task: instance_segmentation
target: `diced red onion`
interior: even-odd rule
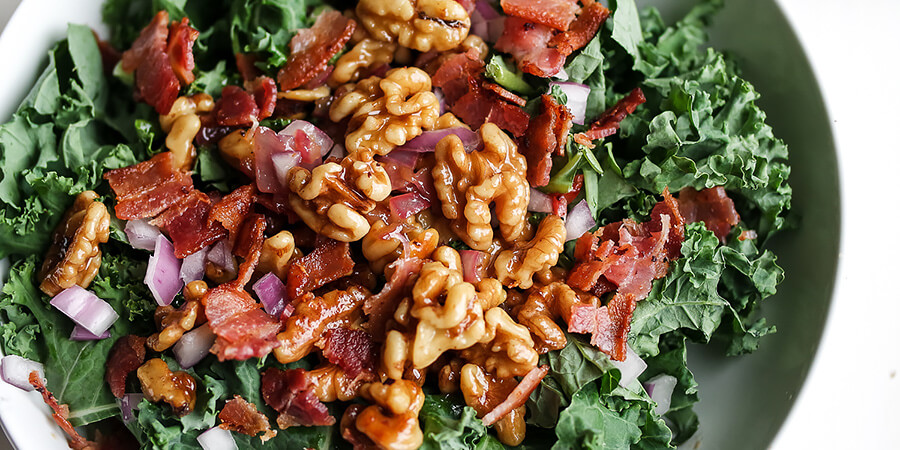
[[[475,11],[479,14],[486,20],[492,20],[501,17],[500,13],[493,8],[488,1],[484,0],[478,0],[475,4]]]
[[[83,327],[76,324],[70,336],[70,340],[75,341],[83,341],[100,340],[105,339],[110,337],[110,333],[108,329],[99,336],[95,335]]]
[[[117,319],[118,315],[108,303],[98,297],[92,292],[75,285],[62,291],[51,299],[50,304],[91,333],[100,337]]]
[[[584,125],[588,97],[590,93],[590,87],[584,84],[569,82],[561,82],[555,81],[550,83],[550,87],[557,86],[566,94],[567,101],[565,106],[569,109],[573,116],[573,122],[580,125]]]
[[[430,207],[431,203],[428,199],[416,192],[411,192],[404,194],[395,196],[389,199],[389,204],[392,216],[403,220],[425,209]]]
[[[534,188],[530,188],[529,198],[528,211],[543,213],[552,213],[552,197]]]
[[[255,181],[259,191],[267,193],[274,193],[283,191],[283,187],[279,182],[271,156],[277,153],[289,152],[293,151],[281,136],[277,135],[273,130],[265,127],[258,127],[253,140],[254,165],[255,169]]]
[[[224,271],[230,273],[234,273],[236,269],[231,246],[226,239],[215,244],[210,250],[207,256],[207,260],[220,268]]]
[[[33,391],[34,387],[29,383],[29,377],[31,373],[37,371],[42,380],[45,378],[43,364],[15,355],[8,355],[0,358],[0,378],[7,383],[25,391]]]
[[[427,199],[433,204],[437,202],[438,199],[430,167],[426,167],[421,169],[414,174],[411,180],[411,183],[417,192]]]
[[[139,393],[127,393],[120,399],[116,399],[120,409],[123,421],[125,424],[129,424],[135,420],[135,416],[134,411],[137,410],[140,403],[144,398],[143,394]]]
[[[439,114],[442,115],[449,111],[446,101],[445,97],[442,91],[439,87],[434,87],[432,91],[438,100],[439,108]]]
[[[620,361],[610,360],[613,365],[620,371],[621,377],[619,381],[619,385],[626,388],[639,377],[642,372],[647,368],[647,364],[628,346],[626,346],[626,356],[624,361]]]
[[[205,267],[208,254],[210,250],[209,245],[196,252],[185,257],[182,261],[180,276],[185,285],[194,281],[202,280],[205,274]]]
[[[564,68],[560,68],[560,69],[557,73],[552,75],[552,78],[562,81],[566,81],[570,78]]]
[[[481,279],[480,266],[486,254],[483,252],[475,250],[460,250],[459,253],[463,270],[463,275],[464,281],[471,283],[476,283],[482,280]]]
[[[478,135],[473,131],[464,127],[456,127],[440,130],[426,131],[396,149],[421,153],[426,152],[433,152],[438,142],[448,135],[455,134],[460,138],[466,151],[470,152],[480,147],[482,143]]]
[[[652,400],[656,403],[655,412],[660,415],[665,414],[669,409],[671,405],[671,399],[674,389],[677,384],[677,379],[670,375],[664,374],[660,374],[643,383],[645,389]]]
[[[571,209],[568,214],[566,220],[566,241],[577,239],[596,225],[596,224],[586,200],[582,200]]]
[[[392,191],[399,191],[406,190],[407,186],[411,183],[414,176],[412,168],[400,165],[391,160],[383,160],[382,165],[389,177],[391,184]]]
[[[197,439],[198,442],[204,450],[237,450],[238,448],[230,431],[217,427],[212,427],[198,436]]]
[[[272,155],[271,158],[275,172],[277,181],[282,188],[287,189],[288,185],[288,173],[291,169],[300,165],[303,160],[303,156],[301,152],[280,152]]]
[[[494,19],[488,20],[488,32],[487,41],[491,43],[497,42],[503,33],[505,26],[505,15]]]
[[[489,36],[489,29],[487,20],[483,16],[477,9],[470,15],[471,24],[470,29],[470,34],[475,35],[481,38],[482,40],[487,41]]]
[[[332,157],[339,159],[343,159],[347,153],[345,147],[338,143],[332,147],[331,151],[328,155],[329,158]]]
[[[309,122],[302,120],[295,120],[278,133],[286,137],[291,141],[289,142],[295,151],[305,152],[308,156],[304,158],[303,164],[313,166],[321,164],[322,155],[328,154],[335,142],[326,133]],[[301,140],[297,138],[298,133],[303,133],[312,145],[308,149],[302,148]]]
[[[144,282],[149,288],[157,303],[162,306],[169,305],[182,288],[183,284],[180,274],[181,270],[181,261],[175,256],[173,244],[164,236],[160,235],[157,239],[153,255],[150,257]]]
[[[257,295],[263,305],[266,312],[274,317],[278,317],[284,309],[287,297],[286,288],[284,284],[278,276],[270,272],[259,279],[252,287],[253,290]]]
[[[154,250],[156,238],[161,234],[160,230],[156,227],[150,224],[148,219],[142,219],[138,220],[131,220],[126,222],[125,230],[129,243],[133,248],[150,251]]]
[[[380,161],[392,162],[398,165],[411,168],[415,168],[421,154],[417,152],[398,150],[396,149],[386,155],[377,157],[375,158]]]
[[[216,336],[210,328],[207,322],[203,325],[183,334],[173,348],[174,355],[180,366],[185,369],[192,367],[209,354],[211,348],[215,342]]]

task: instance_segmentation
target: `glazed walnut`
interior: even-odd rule
[[[337,96],[330,108],[329,114],[332,121],[337,122],[351,116],[348,126],[348,133],[345,140],[345,148],[351,153],[365,150],[384,155],[422,133],[422,129],[431,129],[439,115],[439,101],[432,91],[431,77],[419,68],[397,68],[389,71],[384,78],[370,77],[353,86],[353,90]]]
[[[498,280],[508,287],[519,287],[528,290],[533,284],[532,277],[537,273],[546,270],[555,265],[562,250],[566,235],[565,223],[560,217],[553,215],[548,215],[541,222],[533,239],[523,244],[517,244],[514,248],[502,251],[495,261],[494,266]]]
[[[533,341],[527,328],[517,323],[501,308],[495,307],[486,312],[484,316],[486,331],[479,344],[461,351],[460,355],[463,359],[481,366],[499,378],[506,378],[514,376],[524,376],[532,369],[536,367],[538,360],[538,354],[535,350]]]
[[[380,163],[373,160],[370,154],[358,153],[344,158],[340,163],[329,162],[316,167],[311,172],[301,167],[292,168],[288,176],[291,193],[289,199],[289,203],[293,210],[310,228],[318,233],[343,242],[352,242],[362,239],[371,228],[365,215],[376,207],[376,203],[386,199],[391,190],[390,180],[387,173]]]
[[[353,81],[357,81],[364,72],[393,62],[396,44],[366,37],[354,45],[352,49],[341,56],[336,62],[328,81],[330,85],[337,86]]]
[[[431,254],[438,246],[440,238],[438,231],[432,228],[424,229],[420,226],[405,224],[387,225],[381,220],[377,220],[372,225],[370,230],[362,240],[362,253],[370,263],[370,267],[377,272],[382,272],[386,266],[401,256],[417,258],[424,258]]]
[[[361,0],[357,5],[356,11],[358,18],[370,34],[377,39],[388,42],[396,41],[405,47],[425,52],[433,50],[440,51],[450,50],[460,44],[468,34],[471,22],[467,12],[460,4],[453,0]]]
[[[557,281],[531,290],[524,304],[517,308],[516,315],[519,322],[529,329],[536,342],[535,348],[541,353],[545,353],[551,350],[561,350],[567,342],[564,332],[556,323],[556,319],[561,318],[568,324],[573,306],[577,304],[591,304],[599,307],[599,299],[590,295],[576,292],[565,283]]]
[[[254,160],[252,136],[248,131],[242,130],[236,130],[224,136],[218,143],[219,152],[225,162],[237,169],[247,174],[253,174],[255,169]]]
[[[505,400],[511,394],[518,384],[514,378],[497,378],[486,373],[478,366],[474,364],[467,364],[460,370],[460,388],[463,394],[466,404],[475,410],[479,419],[487,414]],[[523,441],[525,434],[525,422],[524,418],[526,407],[523,405],[509,413],[494,424],[499,440],[504,444],[511,446],[517,446]]]
[[[257,273],[264,274],[270,272],[275,273],[281,280],[285,280],[290,266],[290,262],[295,253],[295,243],[293,234],[285,229],[275,235],[265,239],[261,250],[259,263],[256,269]]]
[[[64,215],[60,223],[56,228],[39,275],[41,280],[40,289],[49,296],[53,296],[66,289],[76,285],[87,288],[99,271],[102,255],[99,244],[107,242],[109,237],[110,215],[103,203],[96,201],[99,197],[94,191],[84,191],[76,197],[74,203]]]
[[[363,383],[363,379],[355,379],[350,377],[339,367],[333,364],[328,364],[313,370],[307,371],[306,375],[313,387],[313,391],[316,396],[321,402],[348,401],[357,397],[359,389]]]
[[[215,103],[212,97],[204,93],[200,93],[192,96],[182,96],[177,98],[168,114],[159,116],[160,126],[167,135],[165,143],[167,148],[173,153],[173,166],[183,170],[190,170],[196,155],[196,150],[193,144],[194,138],[201,128],[201,123],[198,113],[206,113],[213,110]]]
[[[137,371],[138,378],[145,398],[153,402],[163,401],[169,404],[176,415],[182,416],[191,412],[195,406],[196,396],[196,382],[192,376],[182,371],[172,372],[164,361],[159,358],[154,358],[144,363]]]
[[[520,237],[525,229],[527,209],[529,198],[529,185],[525,179],[526,165],[524,157],[518,153],[514,142],[493,123],[486,123],[478,131],[484,143],[484,149],[467,153],[460,138],[451,134],[438,143],[435,154],[436,164],[432,171],[437,192],[444,216],[452,221],[455,234],[472,248],[478,250],[489,250],[493,237],[491,203],[498,221],[501,234],[507,242],[513,242]]]
[[[201,299],[208,289],[206,282],[200,280],[189,283],[184,289],[185,303],[177,309],[170,305],[158,306],[154,315],[154,319],[160,331],[147,338],[147,346],[156,352],[162,352],[177,343],[184,333],[193,329],[197,321],[198,315],[201,310]]]
[[[374,442],[379,448],[389,450],[415,450],[422,444],[423,435],[418,423],[418,414],[424,404],[424,395],[420,387],[414,382],[407,380],[397,380],[390,384],[385,384],[378,382],[364,385],[360,391],[361,395],[373,403],[358,413],[355,422],[355,428]]]
[[[371,294],[363,288],[353,286],[345,290],[339,290],[331,291],[319,297],[312,296],[302,297],[294,303],[295,311],[286,321],[284,330],[276,336],[280,345],[272,351],[279,362],[285,364],[299,360],[308,355],[319,342],[328,329],[352,322],[357,319],[361,313],[362,302]]]

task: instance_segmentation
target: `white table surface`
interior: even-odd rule
[[[844,213],[839,271],[836,292],[823,341],[809,377],[787,421],[771,448],[778,450],[809,449],[900,449],[900,435],[894,427],[900,426],[900,377],[900,290],[892,285],[900,276],[900,239],[892,235],[900,224],[900,140],[893,136],[900,128],[900,0],[779,0],[808,54],[825,97],[837,145]],[[4,27],[19,0],[0,0],[0,30]],[[0,435],[0,450],[12,448]]]

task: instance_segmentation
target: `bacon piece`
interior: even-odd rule
[[[193,190],[192,180],[189,174],[174,169],[171,152],[163,152],[146,161],[128,167],[107,171],[104,175],[116,195],[117,203],[115,208],[117,217],[124,220],[142,219],[155,216],[171,206],[179,202]]]
[[[362,309],[370,318],[364,325],[374,338],[383,338],[387,320],[391,317],[401,299],[408,294],[424,262],[421,258],[400,258],[391,263],[385,271],[390,274],[387,282],[379,293],[366,299]]]
[[[686,223],[701,222],[719,238],[720,242],[725,243],[731,228],[739,223],[740,218],[734,206],[734,202],[729,198],[723,186],[704,189],[699,192],[690,187],[680,190],[678,198],[678,208],[682,213]]]
[[[278,412],[277,424],[283,429],[296,425],[309,426],[333,425],[336,421],[328,412],[327,408],[315,395],[311,384],[305,370],[298,368],[283,371],[275,368],[268,368],[261,377],[261,391],[264,402]]]
[[[177,204],[170,207],[150,223],[161,228],[167,233],[172,240],[177,258],[183,258],[225,237],[227,231],[217,222],[210,222],[209,218],[212,205],[209,197],[201,191],[193,190]]]
[[[95,31],[92,30],[92,32],[101,55],[102,64],[103,64],[104,73],[108,75],[112,73],[115,67],[122,58],[122,54],[107,41],[100,38]]]
[[[261,309],[256,304],[257,308],[233,316],[214,328],[217,338],[210,351],[218,356],[220,361],[231,360],[244,360],[254,357],[260,358],[266,355],[279,345],[276,337],[281,327],[281,322]]]
[[[240,228],[256,199],[256,192],[255,187],[251,184],[236,189],[224,197],[211,208],[208,221],[210,226],[215,222],[218,223],[232,234],[236,234]]]
[[[432,82],[434,86],[440,87],[446,101],[451,104],[455,102],[469,91],[472,83],[470,80],[477,80],[483,73],[485,66],[484,62],[480,57],[477,51],[473,49],[466,52],[457,54],[448,58],[437,70],[432,77]]]
[[[348,325],[358,318],[360,309],[369,292],[363,288],[352,286],[343,291],[336,290],[329,292],[319,297],[307,292],[300,298],[294,301],[295,310],[286,322],[286,330],[278,336],[282,344],[281,348],[276,352],[280,362],[285,363],[294,361],[307,355],[314,345],[323,345],[322,339],[328,330]]]
[[[125,394],[127,376],[138,369],[144,362],[146,355],[146,351],[145,346],[146,338],[140,337],[133,335],[127,335],[118,339],[110,350],[106,364],[106,368],[105,379],[109,385],[111,391],[115,397],[122,398]]]
[[[325,333],[325,343],[323,349],[323,355],[333,364],[338,366],[351,378],[356,378],[363,375],[370,379],[374,379],[375,369],[375,352],[376,348],[369,334],[362,330],[341,327],[332,329]]]
[[[278,82],[282,90],[296,89],[314,78],[327,67],[327,62],[340,51],[352,35],[356,27],[356,22],[344,16],[339,12],[333,10],[322,13],[317,19],[312,28],[299,30],[291,42],[291,53],[286,64],[281,69],[278,74]]]
[[[562,31],[566,31],[575,19],[579,8],[575,2],[570,0],[501,0],[500,4],[503,10],[508,16],[512,16],[524,19],[530,22],[544,25]]]
[[[551,38],[548,44],[552,47],[556,47],[560,53],[566,56],[587,45],[610,15],[610,11],[599,2],[586,3],[580,14],[565,32],[557,34]]]
[[[226,402],[218,417],[221,422],[220,427],[226,430],[234,431],[251,436],[255,436],[260,433],[264,433],[261,439],[264,442],[275,436],[277,432],[271,429],[268,418],[264,414],[260,413],[255,405],[247,401],[239,395],[235,395],[234,397]]]
[[[578,134],[590,141],[603,139],[614,134],[618,131],[621,121],[628,115],[634,112],[637,107],[647,101],[640,87],[635,89],[602,114],[591,126],[589,130]]]
[[[245,221],[237,240],[234,253],[238,256],[242,257],[244,261],[240,266],[237,277],[233,282],[238,287],[243,288],[250,280],[259,261],[264,240],[264,235],[267,224],[264,216],[256,213],[249,217]]]
[[[245,82],[253,80],[262,75],[262,71],[255,65],[257,58],[254,54],[249,54],[237,53],[235,56],[235,62],[239,73],[241,74],[242,78]]]
[[[607,306],[598,307],[593,305],[583,304],[577,304],[573,306],[568,328],[569,333],[591,333],[591,344],[595,346],[616,361],[624,361],[626,352],[627,338],[632,316],[637,300],[633,294],[616,294]]]
[[[251,125],[254,121],[258,120],[259,112],[259,108],[256,102],[252,96],[238,86],[229,85],[224,87],[221,94],[221,98],[216,102],[215,111],[216,123],[222,126],[240,126]]]
[[[194,43],[199,36],[199,31],[190,26],[188,17],[184,17],[180,22],[175,22],[169,27],[166,53],[168,54],[169,60],[174,73],[178,79],[183,85],[187,85],[193,82],[195,78],[193,71],[195,65],[192,50]]]
[[[207,291],[200,301],[204,307],[205,315],[212,329],[215,333],[218,327],[232,317],[261,307],[247,292],[240,288],[235,286],[233,282],[223,284]]]
[[[68,437],[68,443],[69,447],[76,450],[96,448],[96,444],[87,440],[78,434],[72,425],[68,420],[69,409],[67,405],[60,405],[51,392],[47,389],[37,371],[33,371],[29,375],[28,379],[30,384],[41,394],[44,401],[51,409],[53,412],[52,416],[57,425],[63,430]]]
[[[557,49],[548,47],[553,35],[553,29],[544,25],[533,23],[518,17],[511,16],[506,18],[502,35],[497,39],[495,49],[511,54],[517,61],[520,69],[533,75],[546,78],[557,74],[562,68],[565,62],[565,56]]]
[[[135,72],[135,86],[141,99],[155,109],[158,114],[163,115],[168,114],[178,96],[180,85],[167,55],[162,52],[150,52]]]
[[[151,21],[140,33],[138,37],[132,44],[131,48],[122,54],[122,69],[127,72],[134,72],[150,52],[164,52],[166,48],[169,30],[168,25],[169,18],[167,10],[159,10]]]
[[[483,82],[482,87],[497,94],[500,98],[518,106],[522,107],[526,106],[526,100],[523,98],[507,90],[501,86],[495,83]]]
[[[532,186],[544,186],[549,182],[552,166],[551,155],[564,155],[567,136],[572,126],[573,117],[568,108],[556,102],[552,96],[545,94],[541,98],[541,110],[539,114],[531,118],[523,139],[523,144],[520,148],[520,152],[525,156],[527,163],[527,179]]]
[[[519,383],[510,395],[506,399],[481,418],[485,426],[491,426],[517,408],[525,404],[530,395],[538,386],[549,371],[549,366],[544,365],[531,369]]]
[[[298,259],[292,260],[287,282],[288,293],[293,298],[297,298],[307,291],[312,291],[341,278],[353,274],[354,261],[350,252],[349,244],[344,242],[329,239],[317,245],[314,251]]]
[[[166,53],[170,45],[169,40],[168,13],[164,9],[155,15],[148,26],[143,29],[131,48],[122,55],[122,68],[127,72],[135,72],[135,87],[140,98],[155,108],[158,114],[167,114],[177,98],[181,85],[172,63],[172,57]],[[172,50],[176,52],[174,59],[178,61],[178,68],[182,76],[188,77],[186,71],[193,70],[193,58],[190,54],[193,41],[189,29],[179,29],[176,38],[171,42]]]
[[[277,99],[277,88],[274,80],[269,77],[263,76],[255,79],[249,82],[245,82],[245,89],[250,92],[257,105],[259,112],[257,117],[261,120],[270,117],[274,111]]]

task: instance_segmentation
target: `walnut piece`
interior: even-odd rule
[[[454,48],[467,37],[471,25],[471,21],[465,9],[454,0],[361,0],[356,6],[356,13],[361,23],[374,38],[388,42],[396,41],[405,47],[425,52],[433,50],[444,51]]]
[[[548,269],[557,263],[559,255],[562,251],[566,235],[565,223],[560,217],[553,215],[548,215],[541,222],[533,239],[525,243],[501,252],[495,261],[494,266],[498,280],[508,287],[519,287],[528,290],[533,284],[532,277],[537,273]]]
[[[219,152],[224,161],[233,167],[247,174],[254,174],[255,166],[253,150],[254,146],[251,140],[252,134],[244,130],[239,129],[228,134],[218,141]]]
[[[337,400],[344,401],[349,401],[357,397],[359,390],[363,383],[363,379],[355,379],[348,376],[339,366],[330,363],[313,370],[307,371],[306,375],[313,387],[313,391],[317,398],[322,402],[332,402]]]
[[[390,180],[383,166],[372,158],[371,154],[363,152],[347,156],[339,163],[329,162],[315,167],[311,172],[301,167],[292,168],[288,175],[290,191],[289,203],[293,210],[312,230],[336,240],[344,242],[353,242],[361,239],[370,231],[370,225],[365,215],[375,209],[377,203],[387,198],[391,190]]]
[[[173,166],[182,170],[190,170],[197,155],[193,142],[194,138],[201,128],[201,123],[198,113],[206,113],[214,110],[215,102],[209,94],[199,93],[192,96],[182,96],[177,98],[168,114],[159,116],[161,128],[167,134],[165,145],[173,153]]]
[[[518,307],[515,314],[520,324],[529,329],[536,342],[535,348],[542,354],[552,350],[559,350],[563,348],[567,341],[563,330],[557,325],[556,320],[561,317],[567,324],[570,320],[572,307],[577,304],[590,304],[599,306],[599,299],[593,296],[577,292],[563,282],[555,281],[543,286],[536,287],[530,291],[525,303]]]
[[[514,376],[523,376],[537,366],[538,354],[534,347],[534,343],[527,328],[517,323],[502,309],[495,306],[484,314],[486,332],[479,343],[460,352],[460,356],[468,361],[479,365],[500,378],[506,378]]]
[[[55,230],[39,275],[41,280],[40,289],[49,296],[53,296],[66,289],[75,285],[87,288],[98,273],[101,262],[101,252],[99,244],[107,242],[109,237],[110,215],[104,203],[95,201],[100,197],[93,191],[84,191],[76,197],[73,205],[66,212]]]
[[[390,384],[385,384],[377,382],[364,385],[360,391],[361,395],[375,404],[364,408],[357,416],[355,422],[355,428],[373,441],[379,448],[389,450],[415,450],[422,444],[423,435],[418,422],[418,414],[424,404],[424,395],[420,387],[414,382],[407,380],[397,380]]]
[[[364,72],[393,62],[396,44],[366,37],[354,45],[352,49],[341,56],[336,62],[328,81],[330,85],[337,86],[357,81]]]
[[[463,394],[466,404],[475,410],[479,418],[487,414],[506,399],[513,391],[519,383],[513,378],[498,378],[485,373],[482,368],[474,364],[466,364],[460,371],[460,388]],[[525,414],[526,408],[524,404],[499,420],[494,424],[499,440],[504,444],[511,446],[518,446],[525,438]]]
[[[193,329],[197,322],[198,315],[201,309],[201,299],[208,289],[206,282],[200,280],[189,283],[184,289],[185,303],[177,309],[170,305],[158,306],[154,314],[154,319],[160,331],[147,338],[147,346],[156,352],[161,352],[176,344],[183,334]]]
[[[310,294],[306,297],[302,297],[294,303],[295,311],[286,321],[284,330],[276,336],[280,345],[273,352],[279,362],[285,364],[299,360],[308,355],[322,338],[327,329],[351,322],[361,314],[362,303],[370,293],[364,289],[353,286],[344,291],[337,290],[326,293],[320,297],[315,297]]]
[[[282,281],[285,280],[289,270],[291,258],[295,255],[295,243],[293,234],[285,229],[275,235],[265,239],[260,255],[259,263],[256,269],[257,273],[264,274],[271,272],[276,274]]]
[[[489,250],[493,237],[491,206],[492,202],[501,234],[507,242],[515,242],[525,231],[527,208],[529,197],[529,185],[525,179],[526,167],[525,158],[517,152],[516,144],[493,123],[485,123],[478,131],[484,143],[484,149],[467,153],[460,138],[451,134],[438,143],[435,154],[436,164],[431,171],[444,216],[451,220],[455,234],[470,247],[477,250]]]
[[[405,224],[392,225],[392,229],[381,220],[377,220],[372,225],[370,230],[362,240],[362,253],[370,263],[370,267],[377,272],[382,272],[386,266],[408,251],[407,257],[424,258],[431,254],[438,246],[440,237],[438,231],[432,228],[423,229],[421,226]]]
[[[196,382],[192,376],[182,371],[172,372],[164,361],[159,358],[153,358],[144,363],[137,371],[138,376],[144,396],[153,402],[163,401],[169,404],[176,415],[183,416],[191,412],[195,406],[196,396]]]
[[[345,146],[348,152],[370,151],[380,155],[384,155],[422,133],[422,129],[431,129],[439,115],[439,101],[431,90],[432,85],[430,76],[419,68],[407,68],[391,69],[383,79],[378,77],[370,77],[352,86],[352,91],[337,94],[330,108],[329,115],[332,121],[338,122],[347,117],[351,117],[348,125]]]

